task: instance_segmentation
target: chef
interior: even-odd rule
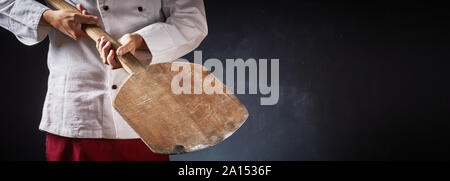
[[[50,43],[47,62],[49,70],[48,89],[43,109],[42,119],[38,129],[47,132],[46,145],[46,155],[48,161],[71,160],[147,160],[164,161],[169,160],[169,156],[152,153],[139,138],[138,136],[115,110],[112,105],[112,101],[119,87],[126,79],[128,74],[113,57],[131,52],[145,65],[172,61],[188,53],[196,48],[206,36],[208,32],[203,0],[65,0],[79,9],[83,14],[78,14],[65,10],[52,10],[40,3],[33,0],[0,0],[0,26],[12,32],[19,41],[27,45],[37,44],[49,36]],[[111,43],[103,38],[99,38],[96,43],[86,39],[87,35],[81,30],[81,24],[96,24],[121,42],[122,46],[115,51],[111,49]]]

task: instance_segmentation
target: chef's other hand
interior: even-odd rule
[[[116,61],[115,57],[116,55],[121,56],[129,52],[133,54],[134,55],[136,50],[143,50],[148,49],[143,39],[139,34],[132,33],[130,34],[126,34],[122,36],[118,41],[123,45],[118,48],[116,53],[112,48],[111,50],[111,42],[109,42],[106,38],[102,36],[103,37],[98,38],[96,42],[97,48],[104,63],[108,65],[113,69],[121,68],[122,67],[120,63]]]
[[[98,17],[89,14],[85,8],[81,4],[77,4],[77,9],[83,13],[79,14],[72,11],[66,10],[48,10],[43,13],[41,21],[44,23],[48,24],[55,28],[74,39],[77,40],[87,37],[87,35],[82,29],[82,24],[97,24],[99,20]]]

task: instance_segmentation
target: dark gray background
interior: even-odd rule
[[[231,1],[205,0],[209,27],[209,35],[198,49],[203,51],[204,59],[212,57],[222,60],[229,58],[280,58],[280,102],[273,106],[259,106],[260,95],[237,95],[250,111],[250,118],[233,136],[214,147],[191,154],[172,156],[172,160],[449,160],[449,79],[448,70],[450,33],[449,14],[444,4],[421,3],[388,3],[384,2],[346,3],[315,1]],[[36,46],[28,47],[19,43],[13,35],[0,29],[2,62],[1,71],[1,88],[0,160],[44,160],[44,133],[37,131],[45,94],[48,73],[46,62],[47,41]],[[194,55],[190,54],[185,57],[191,59]]]

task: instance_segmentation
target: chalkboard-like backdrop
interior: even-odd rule
[[[227,1],[205,0],[209,27],[209,35],[198,49],[203,51],[203,59],[216,58],[223,61],[227,58],[275,58],[280,59],[280,96],[278,104],[271,106],[259,106],[261,95],[238,95],[251,113],[246,123],[230,138],[214,147],[199,152],[183,155],[171,156],[172,160],[449,160],[450,117],[449,112],[449,49],[450,37],[449,14],[444,5],[420,3],[395,4],[382,2],[357,4],[313,1]],[[1,71],[1,83],[0,160],[44,160],[44,134],[37,131],[47,84],[46,54],[48,41],[32,47],[28,47],[19,43],[11,33],[0,29],[2,62]],[[192,60],[193,53],[184,57]]]

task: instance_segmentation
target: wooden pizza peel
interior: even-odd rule
[[[190,67],[190,71],[182,71],[181,74],[192,77],[193,87],[207,78],[215,85],[222,85],[226,91],[226,86],[202,66],[197,64],[181,62],[175,62],[155,64],[145,67],[131,54],[129,53],[117,57],[123,67],[129,74],[128,79],[121,85],[113,102],[114,107],[153,152],[161,154],[178,154],[196,151],[215,145],[233,134],[246,120],[249,112],[233,93],[221,94],[208,94],[203,91],[199,94],[176,94],[172,91],[171,83],[175,76],[180,76],[180,72],[170,70],[173,66],[180,67]],[[115,50],[122,45],[98,26],[84,24],[83,29],[94,42],[99,37],[103,36],[112,43],[112,48]],[[57,9],[65,9],[80,13],[75,7],[62,0],[46,0],[47,3]]]

